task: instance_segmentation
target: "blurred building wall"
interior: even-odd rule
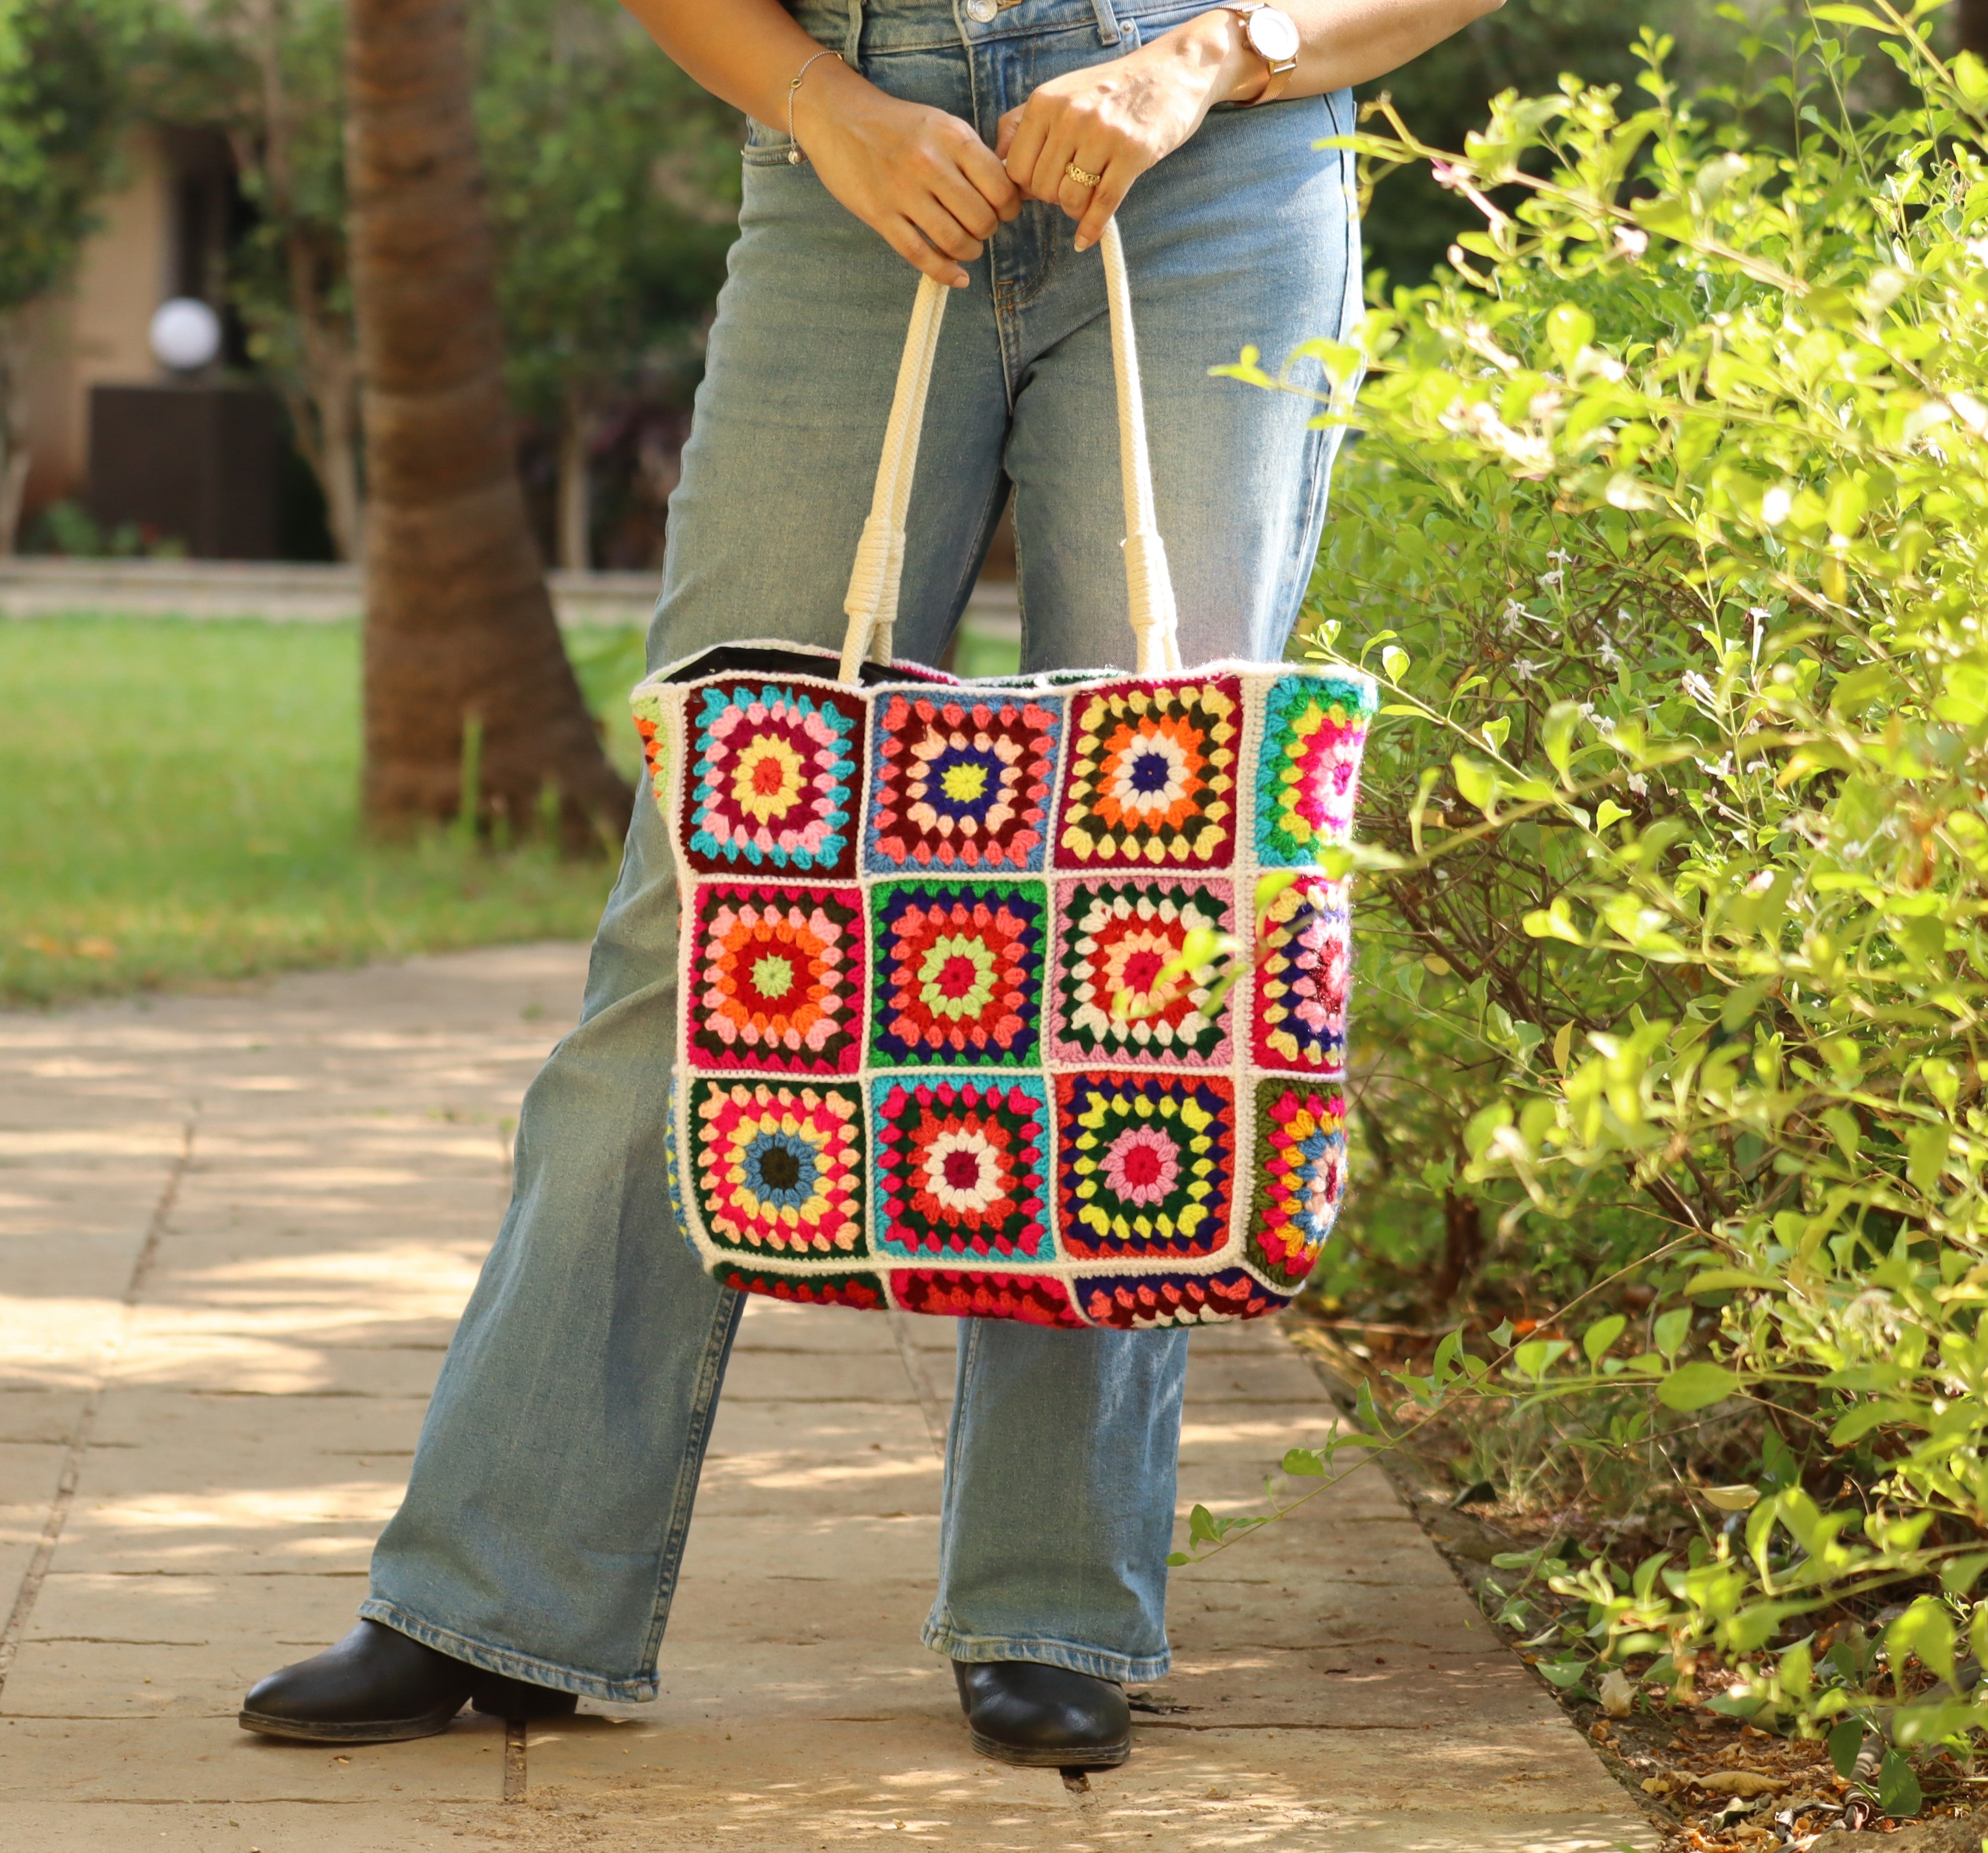
[[[121,157],[122,184],[101,204],[101,228],[85,248],[73,289],[39,306],[33,315],[29,391],[29,437],[33,455],[27,490],[29,516],[52,501],[81,497],[88,475],[88,392],[96,383],[147,383],[161,377],[147,339],[151,316],[174,289],[178,177],[162,130],[145,127],[129,137]]]

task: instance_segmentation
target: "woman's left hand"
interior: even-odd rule
[[[1075,248],[1080,252],[1094,244],[1137,178],[1194,135],[1212,106],[1254,89],[1234,15],[1219,11],[1201,15],[1123,57],[1049,80],[1000,119],[995,152],[1023,195],[1057,204],[1078,224]],[[1080,183],[1067,171],[1072,166],[1101,178],[1094,188]]]

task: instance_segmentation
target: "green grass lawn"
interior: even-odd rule
[[[565,864],[536,847],[494,854],[441,836],[399,850],[363,843],[357,830],[359,640],[355,625],[77,617],[0,621],[0,1006],[32,1005],[493,942],[590,934],[615,873],[611,861]],[[640,634],[617,629],[579,632],[569,643],[590,702],[605,720],[617,761],[631,775],[640,759],[622,698],[642,671]]]

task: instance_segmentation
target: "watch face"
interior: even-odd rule
[[[1253,49],[1275,66],[1297,58],[1301,46],[1297,29],[1289,15],[1275,8],[1266,6],[1249,14],[1245,22],[1246,33]]]

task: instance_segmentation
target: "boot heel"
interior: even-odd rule
[[[472,1709],[478,1713],[512,1720],[533,1720],[570,1716],[576,1711],[577,1695],[500,1675],[482,1674],[471,1692]]]

